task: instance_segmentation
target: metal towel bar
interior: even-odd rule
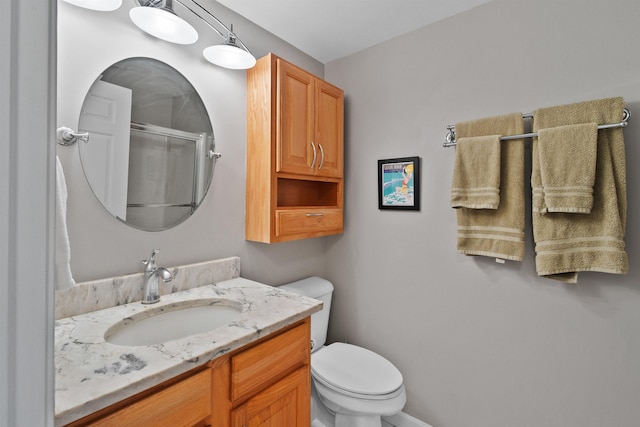
[[[623,128],[627,126],[630,118],[630,112],[627,108],[623,108],[623,118],[621,122],[617,123],[603,124],[598,126],[598,129]],[[455,124],[446,126],[448,132],[445,137],[446,141],[443,143],[443,147],[450,147],[456,145]],[[500,137],[500,141],[519,139],[526,138],[537,137],[538,133],[529,133],[513,135],[509,135]],[[533,118],[533,113],[523,114],[523,118]]]

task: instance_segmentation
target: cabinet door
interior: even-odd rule
[[[254,396],[232,413],[232,427],[297,427],[310,425],[310,376],[309,367],[305,366],[292,373]]]
[[[318,150],[315,145],[313,128],[314,112],[314,77],[305,71],[278,59],[277,64],[277,90],[278,94],[276,107],[277,111],[277,138],[276,142],[277,154],[276,171],[312,175],[317,166]]]
[[[315,140],[318,152],[318,160],[316,165],[317,175],[331,177],[343,177],[344,128],[343,120],[344,114],[344,95],[342,90],[328,83],[321,80],[316,80],[315,101]]]

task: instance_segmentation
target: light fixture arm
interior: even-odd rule
[[[228,27],[210,12],[196,1],[194,0],[189,0],[197,6],[227,31],[227,35],[225,35],[219,30],[212,25],[209,21],[205,19],[198,13],[192,8],[187,5],[181,0],[174,0],[180,4],[191,12],[199,18],[224,39],[226,42],[235,46],[238,44],[246,51],[250,54],[253,55],[249,48],[241,41],[233,31],[233,25],[231,25],[231,29]]]
[[[170,13],[176,14],[173,10],[173,0],[135,0],[134,2],[139,6],[160,8],[172,12]]]

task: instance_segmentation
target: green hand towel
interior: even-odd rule
[[[538,138],[533,138],[532,168],[531,183],[534,193],[532,218],[536,255],[536,267],[538,275],[568,283],[576,283],[580,271],[594,271],[618,274],[625,274],[629,268],[624,239],[626,224],[627,199],[626,192],[626,165],[623,132],[621,128],[598,130],[596,168],[593,203],[590,214],[557,213],[549,212],[542,214],[541,198],[535,198],[536,190],[542,187]],[[618,97],[540,109],[534,112],[533,130],[537,131],[541,129],[577,124],[592,123],[603,124],[621,122],[623,113],[624,100]]]
[[[535,191],[535,198],[543,197],[545,200],[537,200],[533,207],[543,214],[547,212],[590,213],[593,205],[593,188],[595,183],[598,124],[593,122],[585,124],[571,125],[542,129],[538,130],[538,150],[542,188]]]
[[[451,192],[451,207],[456,208],[489,209],[497,209],[500,202],[500,135],[492,135],[491,136],[465,137],[457,139],[453,180]]]
[[[479,255],[519,261],[524,258],[524,240],[525,208],[524,185],[524,139],[500,141],[500,203],[497,209],[476,209],[462,208],[456,209],[458,228],[457,249],[459,253],[470,255]],[[521,112],[501,116],[464,122],[456,124],[457,139],[486,136],[523,134],[524,130],[524,122]]]

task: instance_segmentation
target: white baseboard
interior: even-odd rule
[[[421,421],[402,412],[392,416],[383,417],[383,427],[433,427]]]

